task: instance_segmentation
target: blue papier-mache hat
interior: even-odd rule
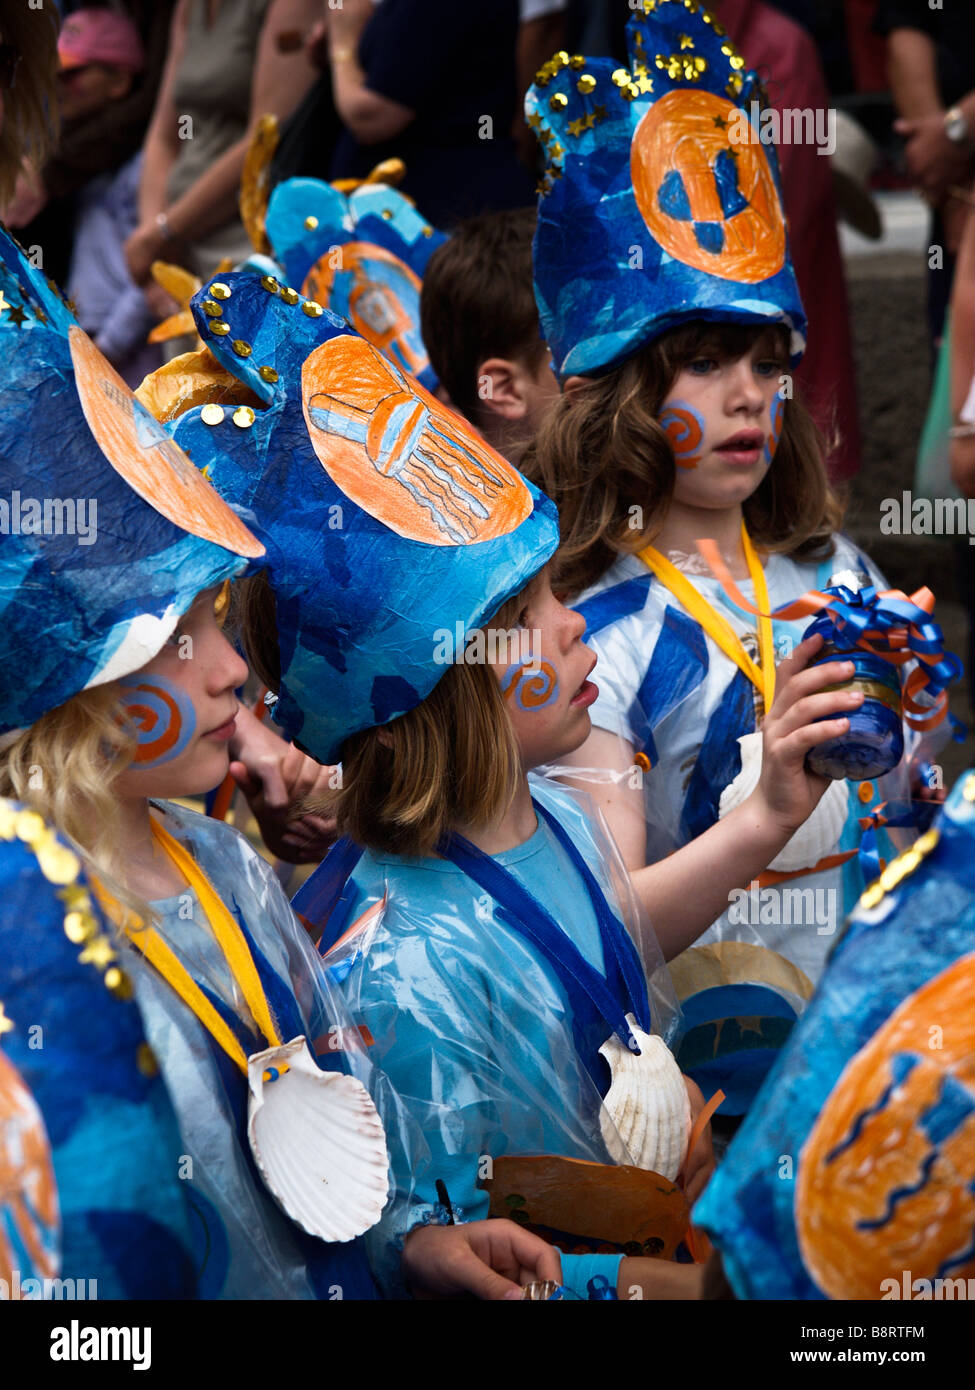
[[[953,1297],[957,1279],[975,1278],[975,1009],[975,772],[967,772],[953,789],[936,822],[867,889],[836,945],[813,997],[693,1213],[719,1250],[731,1285],[739,1298],[868,1300]]]
[[[758,75],[748,70],[718,22],[694,0],[643,0],[644,13],[633,15],[627,27],[629,67],[620,69],[612,60],[557,54],[537,75],[525,98],[526,116],[541,145],[545,162],[534,247],[536,295],[543,330],[560,377],[611,370],[660,334],[691,320],[786,324],[791,331],[791,356],[795,363],[804,348],[805,318],[790,257],[775,148],[759,139],[759,114],[766,100]]]
[[[146,1036],[121,949],[88,890],[79,857],[31,810],[0,799],[0,1174],[0,1298],[192,1298],[198,1294],[192,1184],[179,1180],[182,1143],[166,1086]]]
[[[282,684],[273,716],[286,733],[323,762],[335,762],[348,735],[385,723],[415,707],[431,692],[470,632],[488,619],[540,569],[559,543],[556,508],[459,418],[334,315],[269,277],[237,273],[210,284],[192,301],[199,328],[214,355],[268,404],[265,410],[208,405],[186,412],[169,428],[232,505],[241,510],[264,545],[277,612]]]
[[[264,226],[275,257],[283,267],[288,282],[345,320],[396,364],[432,392],[438,383],[420,334],[420,285],[431,255],[447,238],[422,218],[408,198],[383,183],[364,183],[347,194],[327,183],[308,177],[288,179],[273,188]]]
[[[0,430],[0,734],[24,727],[82,690],[138,670],[156,655],[198,593],[241,571],[263,548],[143,406],[75,321],[62,298],[0,228],[0,370],[5,391]]]

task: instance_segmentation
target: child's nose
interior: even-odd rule
[[[210,683],[214,693],[236,689],[245,683],[249,675],[249,667],[225,636],[220,634],[218,638],[218,646],[214,652],[210,670]]]
[[[732,369],[729,404],[731,409],[738,409],[744,406],[751,411],[759,411],[765,402],[761,383],[756,377],[750,360],[746,358],[738,361]]]

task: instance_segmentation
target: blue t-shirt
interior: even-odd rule
[[[406,1228],[438,1217],[437,1178],[444,1182],[456,1215],[467,1221],[487,1216],[489,1198],[478,1182],[492,1176],[492,1161],[503,1155],[553,1154],[603,1163],[610,1162],[600,1131],[601,1096],[575,1049],[571,1003],[550,964],[532,944],[499,917],[497,902],[454,864],[440,858],[407,858],[366,852],[353,873],[340,921],[331,918],[324,946],[340,941],[328,959],[355,1018],[371,1035],[370,1058],[387,1075],[423,1132],[432,1159],[416,1182]],[[541,902],[590,964],[603,973],[604,961],[597,920],[586,886],[549,826],[541,818],[533,835],[520,846],[493,857]],[[533,778],[533,795],[557,815],[620,917],[610,863],[604,859],[588,817],[573,793]],[[651,956],[650,999],[655,1028],[674,1024],[677,1013],[660,953]],[[379,1231],[388,1248],[375,1256],[381,1271],[402,1232],[385,1223]],[[314,919],[314,882],[299,907]],[[397,1172],[393,1164],[397,1187],[407,1190],[416,1175]]]

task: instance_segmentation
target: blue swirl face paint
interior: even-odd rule
[[[785,401],[777,390],[770,405],[770,423],[765,442],[764,455],[766,466],[770,465],[777,449],[784,419]]]
[[[670,442],[674,455],[676,466],[684,468],[695,468],[701,460],[701,450],[705,433],[705,420],[701,413],[687,401],[679,398],[666,401],[659,417],[659,422]]]
[[[134,731],[136,738],[135,764],[142,769],[153,768],[178,758],[189,744],[196,731],[197,721],[193,703],[180,686],[161,675],[155,674],[145,677],[126,677],[118,682],[123,691],[122,704],[126,724]]]
[[[556,672],[549,663],[529,660],[510,664],[501,677],[500,688],[505,701],[513,700],[518,708],[530,713],[536,712],[550,705],[557,699],[560,687]]]

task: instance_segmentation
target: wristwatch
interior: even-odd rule
[[[944,119],[944,127],[947,138],[955,144],[962,146],[969,144],[971,135],[969,123],[963,111],[958,106],[954,106],[945,112]]]

